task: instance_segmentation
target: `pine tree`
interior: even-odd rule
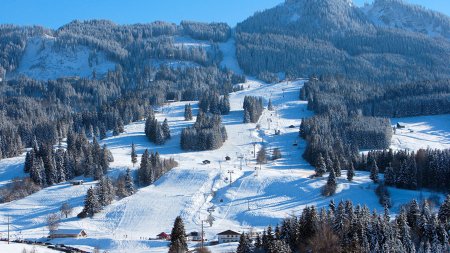
[[[64,155],[65,151],[61,149],[58,149],[54,157],[57,175],[57,181],[58,183],[66,181],[66,172],[64,168]]]
[[[349,167],[347,171],[347,179],[348,181],[352,181],[354,176],[355,176],[355,174],[353,162],[351,162]]]
[[[102,149],[100,150],[100,154],[98,164],[101,168],[102,170],[104,175],[106,175],[109,168],[110,162],[111,161],[113,161],[112,156],[110,156],[110,152],[107,148],[106,145],[103,145]]]
[[[161,127],[163,132],[164,138],[165,139],[169,139],[171,138],[170,129],[168,124],[167,117],[163,122],[162,127]]]
[[[243,123],[250,123],[251,121],[250,114],[248,110],[246,108],[244,111],[244,118]]]
[[[321,154],[319,154],[319,158],[318,156],[315,169],[315,174],[317,177],[321,177],[325,174],[326,170],[326,166],[325,161],[323,158]]]
[[[374,183],[378,183],[379,181],[379,170],[375,159],[372,159],[370,166],[370,179],[373,180]]]
[[[54,184],[58,181],[57,178],[58,178],[54,159],[53,155],[53,151],[52,147],[48,146],[42,146],[40,149],[42,153],[42,157],[44,165],[46,178],[46,183],[49,187],[50,186]]]
[[[275,239],[273,232],[272,226],[270,224],[267,229],[267,234],[266,236],[268,237],[266,237],[269,242]]]
[[[409,160],[408,158],[408,165],[407,163],[408,173],[407,172],[408,183],[407,188],[409,189],[413,189],[413,190],[417,189],[417,166],[415,158],[414,152],[413,152],[410,158]]]
[[[115,190],[109,177],[102,177],[99,181],[99,183],[95,190],[96,194],[97,192],[99,202],[101,206],[106,206],[110,204],[113,200],[115,195]]]
[[[69,152],[64,152],[63,163],[63,167],[65,172],[66,180],[71,179],[74,177],[74,173],[75,167],[74,169],[74,164],[68,153]]]
[[[331,168],[328,178],[327,183],[324,187],[323,190],[323,195],[325,196],[329,196],[333,195],[336,191],[337,185],[337,181],[334,170],[332,169]]]
[[[156,119],[155,119],[153,114],[151,113],[150,113],[147,118],[145,124],[145,129],[144,131],[146,136],[152,141],[154,141],[155,133],[155,127],[157,123]]]
[[[30,170],[30,177],[33,181],[35,183],[38,185],[43,186],[45,186],[46,182],[46,180],[44,180],[43,174],[45,173],[44,170],[44,165],[42,160],[43,159],[39,157],[38,159],[34,159],[33,164]]]
[[[91,217],[96,213],[97,213],[101,210],[101,206],[99,202],[98,197],[94,189],[92,187],[88,189],[86,199],[85,197],[85,202],[83,212],[84,213],[88,216]]]
[[[255,247],[255,252],[259,252],[262,251],[263,246],[262,243],[261,238],[259,234],[259,232],[256,237],[254,247],[255,245],[254,249]]]
[[[113,129],[113,133],[112,131],[113,136],[118,136],[120,134],[120,130],[117,124]]]
[[[268,109],[269,111],[273,111],[274,109],[272,104],[272,100],[270,98],[268,104]]]
[[[303,118],[302,117],[299,129],[299,136],[304,139],[305,139],[306,135],[305,126],[305,119]]]
[[[439,210],[438,216],[441,221],[442,222],[444,223],[450,221],[450,193],[446,198],[445,200],[440,207]]]
[[[228,115],[230,111],[230,107],[229,96],[230,95],[226,94],[221,101],[221,114],[224,115]]]
[[[395,185],[396,181],[396,178],[395,173],[393,168],[390,164],[387,168],[386,166],[384,178],[385,180],[385,184],[391,186]]]
[[[281,240],[281,233],[279,225],[277,224],[275,228],[275,234],[274,232],[275,239],[279,240],[280,238]]]
[[[135,145],[136,144],[132,143],[131,150],[131,161],[133,165],[134,168],[134,166],[137,162],[137,155],[135,147]]]
[[[188,249],[185,234],[186,236],[186,234],[183,221],[181,217],[179,215],[175,220],[174,225],[172,229],[171,236],[171,241],[169,251],[169,253],[184,253],[189,250]]]
[[[268,250],[267,249],[266,253],[279,253],[281,252],[286,253],[290,253],[292,252],[289,246],[284,241],[280,240],[274,240],[269,243]]]
[[[117,125],[118,131],[119,133],[123,133],[124,131],[124,124],[121,118],[119,118]]]
[[[341,166],[339,161],[340,160],[336,158],[334,162],[333,168],[335,171],[336,177],[340,177],[341,175]]]
[[[128,195],[130,196],[130,195],[134,194],[135,190],[132,176],[131,175],[131,170],[128,168],[126,172],[125,179],[125,189]]]
[[[399,217],[398,225],[399,233],[400,238],[405,250],[405,253],[415,253],[415,247],[413,242],[412,241],[410,232],[410,228],[407,223],[406,216],[403,212]]]
[[[166,139],[165,136],[164,132],[162,128],[161,124],[156,124],[155,134],[155,138],[154,142],[159,145],[160,145],[164,144]]]
[[[332,187],[336,187],[337,185],[337,181],[336,176],[334,170],[331,170],[329,174],[328,180],[327,181],[327,185],[328,185]]]
[[[267,251],[269,247],[269,243],[270,241],[267,235],[266,229],[265,231],[264,229],[261,240],[262,248],[263,251]]]
[[[26,153],[25,161],[24,166],[24,171],[25,173],[29,173],[33,165],[33,161],[35,158],[35,154],[34,149],[32,149]],[[1,152],[1,148],[0,150]],[[0,158],[1,160],[1,156]]]
[[[106,128],[104,125],[101,125],[100,129],[99,132],[100,130],[99,137],[100,135],[100,140],[102,140],[106,138],[107,137],[107,133]]]
[[[417,227],[417,223],[420,216],[420,209],[418,204],[416,200],[414,199],[409,203],[408,207],[407,216],[407,220],[408,224],[410,227],[415,229]]]
[[[143,184],[149,184],[148,172],[150,169],[151,164],[150,163],[148,149],[146,149],[141,157],[141,160],[140,167],[138,171],[138,178],[140,183]]]
[[[243,233],[242,233],[240,237],[239,244],[236,253],[251,253],[253,252],[251,242],[248,237],[248,236]]]
[[[193,119],[192,113],[192,109],[190,104],[186,104],[188,105],[185,105],[185,109],[184,114],[185,121],[189,121]]]

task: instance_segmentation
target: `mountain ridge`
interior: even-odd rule
[[[444,40],[442,36],[431,37],[426,33],[415,31],[420,29],[402,29],[379,25],[366,15],[362,8],[356,7],[343,0],[290,0],[271,9],[258,13],[237,25],[237,46],[238,58],[241,66],[247,73],[258,76],[285,72],[288,76],[303,77],[314,74],[323,75],[338,75],[349,76],[365,82],[406,82],[410,81],[444,79],[449,77],[450,44],[450,40]],[[421,16],[423,10],[418,8],[416,16]],[[317,10],[321,5],[326,7]],[[411,12],[417,10],[411,7]]]

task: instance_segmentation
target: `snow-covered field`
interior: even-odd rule
[[[167,118],[171,127],[172,139],[162,146],[156,146],[148,141],[144,133],[144,121],[136,122],[126,126],[124,134],[101,141],[113,152],[115,160],[111,165],[110,176],[117,176],[128,168],[135,169],[130,160],[131,143],[135,143],[139,156],[147,149],[158,152],[164,157],[174,157],[180,165],[165,175],[153,185],[141,189],[134,195],[115,202],[93,217],[80,220],[74,216],[81,210],[86,190],[96,182],[88,182],[81,186],[72,186],[66,183],[47,188],[23,199],[0,205],[0,234],[6,231],[6,215],[11,216],[13,238],[40,238],[46,235],[45,217],[51,213],[57,212],[62,203],[67,201],[76,207],[73,216],[62,220],[61,228],[81,228],[86,230],[88,237],[80,239],[56,239],[51,241],[90,250],[95,247],[112,252],[167,252],[167,241],[146,240],[162,232],[170,233],[175,216],[182,215],[187,232],[200,230],[202,221],[208,217],[208,208],[214,208],[212,214],[215,219],[212,225],[205,225],[206,238],[210,241],[215,239],[217,233],[229,229],[240,232],[252,229],[259,230],[268,225],[276,225],[281,219],[300,212],[307,205],[327,206],[332,198],[336,201],[351,199],[355,204],[364,204],[373,209],[383,210],[374,192],[375,185],[371,183],[367,172],[357,172],[353,182],[349,182],[342,175],[336,196],[329,198],[321,197],[321,188],[327,180],[309,178],[314,169],[301,157],[306,144],[297,134],[301,119],[313,115],[306,108],[306,102],[297,100],[303,80],[268,84],[249,78],[243,91],[230,94],[231,112],[223,118],[229,138],[220,150],[184,153],[179,146],[181,129],[194,123],[184,121],[183,115],[185,102],[172,103],[159,108],[158,120]],[[400,148],[408,147],[415,148],[426,143],[410,141],[420,135],[426,141],[448,145],[448,115],[418,118],[401,119],[417,136],[398,131],[394,138],[393,146]],[[272,111],[265,110],[259,122],[260,129],[255,128],[257,124],[242,124],[243,114],[242,103],[246,95],[261,96],[267,101],[271,98],[276,110]],[[0,185],[10,181],[13,177],[23,175],[22,169],[23,157],[0,160]],[[392,189],[393,206],[391,213],[397,212],[400,206],[413,198],[425,197],[431,193]],[[255,163],[254,154],[263,144],[269,151],[280,148],[283,158],[260,167]],[[235,50],[232,41],[219,45],[225,55],[223,65],[239,72],[237,62],[231,55]],[[238,247],[235,243],[213,246],[209,248],[214,252],[232,252]],[[197,102],[190,102],[194,108],[193,115],[197,113]],[[204,159],[212,161],[208,166],[201,163]],[[225,161],[225,156],[231,156],[231,161]],[[6,249],[0,243],[0,253]],[[196,247],[196,243],[189,243],[190,248]],[[280,135],[275,135],[275,130],[280,130]]]
[[[403,118],[391,119],[392,124],[400,123],[406,127],[403,129],[397,129],[392,139],[392,148],[397,149],[417,150],[422,148],[441,149],[446,149],[450,148],[450,115],[437,115],[433,116],[427,116]]]

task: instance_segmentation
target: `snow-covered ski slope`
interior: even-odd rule
[[[88,250],[98,247],[109,252],[167,252],[167,242],[147,239],[163,232],[170,233],[175,217],[181,215],[184,220],[187,232],[200,231],[202,221],[207,219],[209,208],[214,208],[212,214],[215,220],[211,226],[205,222],[205,231],[207,240],[214,240],[217,233],[229,229],[241,232],[253,228],[258,230],[270,224],[275,225],[282,219],[294,213],[299,213],[307,205],[327,206],[332,198],[336,201],[351,199],[355,204],[364,204],[382,211],[368,174],[364,172],[357,172],[353,182],[349,182],[341,176],[336,196],[329,198],[321,197],[321,188],[327,179],[310,179],[314,169],[301,157],[306,143],[297,136],[301,118],[313,116],[306,108],[306,102],[298,99],[303,80],[267,84],[251,78],[244,84],[245,90],[230,94],[231,113],[223,117],[229,138],[221,148],[213,151],[191,152],[182,151],[179,146],[181,130],[195,121],[186,122],[183,117],[185,102],[170,103],[158,109],[157,119],[161,121],[167,117],[173,138],[164,145],[158,147],[149,142],[144,133],[144,121],[133,123],[125,127],[125,133],[102,141],[113,153],[115,160],[111,165],[110,177],[115,177],[129,168],[136,170],[130,159],[131,143],[136,144],[139,159],[144,150],[157,151],[164,157],[173,157],[179,162],[179,166],[166,174],[153,185],[142,188],[134,195],[115,202],[93,217],[80,220],[74,216],[81,210],[86,190],[96,182],[88,182],[81,186],[74,186],[64,183],[44,189],[23,199],[0,205],[0,234],[7,230],[5,219],[9,215],[13,223],[13,237],[39,238],[48,233],[44,219],[48,214],[57,212],[62,203],[69,202],[76,207],[71,217],[62,219],[61,228],[81,228],[87,231],[89,237],[81,239],[58,239],[51,242],[76,246]],[[266,102],[271,98],[275,108],[274,112],[265,110],[258,124],[243,124],[243,100],[246,95],[262,96]],[[23,157],[0,160],[0,186],[16,176],[22,176]],[[425,197],[431,193],[391,189],[393,205],[391,212],[396,213],[401,205],[413,198]],[[253,151],[257,151],[264,145],[269,152],[278,147],[282,153],[282,159],[260,166],[256,164]],[[222,65],[239,72],[232,41],[219,45],[225,56]],[[426,133],[443,138],[434,140],[439,143],[448,143],[448,128],[433,127]],[[211,246],[212,252],[233,252],[237,244]],[[412,126],[415,119],[398,119]],[[190,102],[194,109],[193,114],[197,115],[197,102]],[[210,160],[211,164],[203,165],[202,160]],[[434,117],[422,119],[433,122]],[[195,243],[189,243],[190,248],[196,247]],[[280,135],[275,135],[275,129],[280,131]],[[224,159],[230,155],[230,162]],[[412,141],[404,145],[412,145]]]

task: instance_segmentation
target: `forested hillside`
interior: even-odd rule
[[[364,13],[361,9],[351,4],[347,1],[335,0],[320,1],[290,0],[274,8],[258,13],[239,24],[236,29],[237,47],[237,54],[240,65],[246,72],[263,77],[267,77],[267,73],[277,73],[281,72],[292,77],[305,77],[313,74],[342,75],[356,80],[384,82],[402,82],[406,80],[433,80],[439,78],[448,78],[449,68],[450,42],[442,37],[430,37],[422,33],[410,32],[411,29],[401,29],[375,25]],[[416,23],[432,21],[445,27],[449,19],[441,15],[429,15],[429,19],[415,19]],[[414,15],[420,16],[423,9],[409,8]]]
[[[117,25],[111,22],[94,20],[84,22],[74,21],[56,30],[51,30],[38,27],[18,27],[4,25],[0,26],[2,54],[0,56],[1,68],[6,71],[6,78],[0,85],[0,107],[3,112],[0,116],[0,158],[18,156],[24,147],[30,147],[34,138],[39,143],[55,144],[59,140],[66,137],[68,131],[85,132],[88,137],[95,136],[104,139],[107,130],[112,130],[116,133],[123,131],[123,125],[144,118],[152,105],[159,105],[169,100],[197,100],[209,91],[222,95],[227,94],[233,90],[233,85],[244,81],[245,77],[236,75],[227,70],[218,69],[217,64],[222,57],[216,43],[209,41],[226,40],[230,35],[230,28],[224,24],[206,24],[183,22],[181,26],[169,23],[158,22],[142,25]],[[54,41],[51,52],[78,50],[78,46],[88,47],[90,51],[89,64],[94,64],[100,51],[106,54],[109,60],[116,63],[115,69],[109,71],[103,76],[96,76],[95,72],[88,78],[72,77],[62,77],[55,80],[37,80],[18,75],[8,75],[18,71],[18,65],[29,41],[37,37],[45,41],[50,35]],[[191,43],[186,47],[182,40],[186,36],[207,40],[206,47],[199,43]],[[184,62],[184,65],[172,65],[171,62]],[[158,61],[157,66],[151,61]]]

